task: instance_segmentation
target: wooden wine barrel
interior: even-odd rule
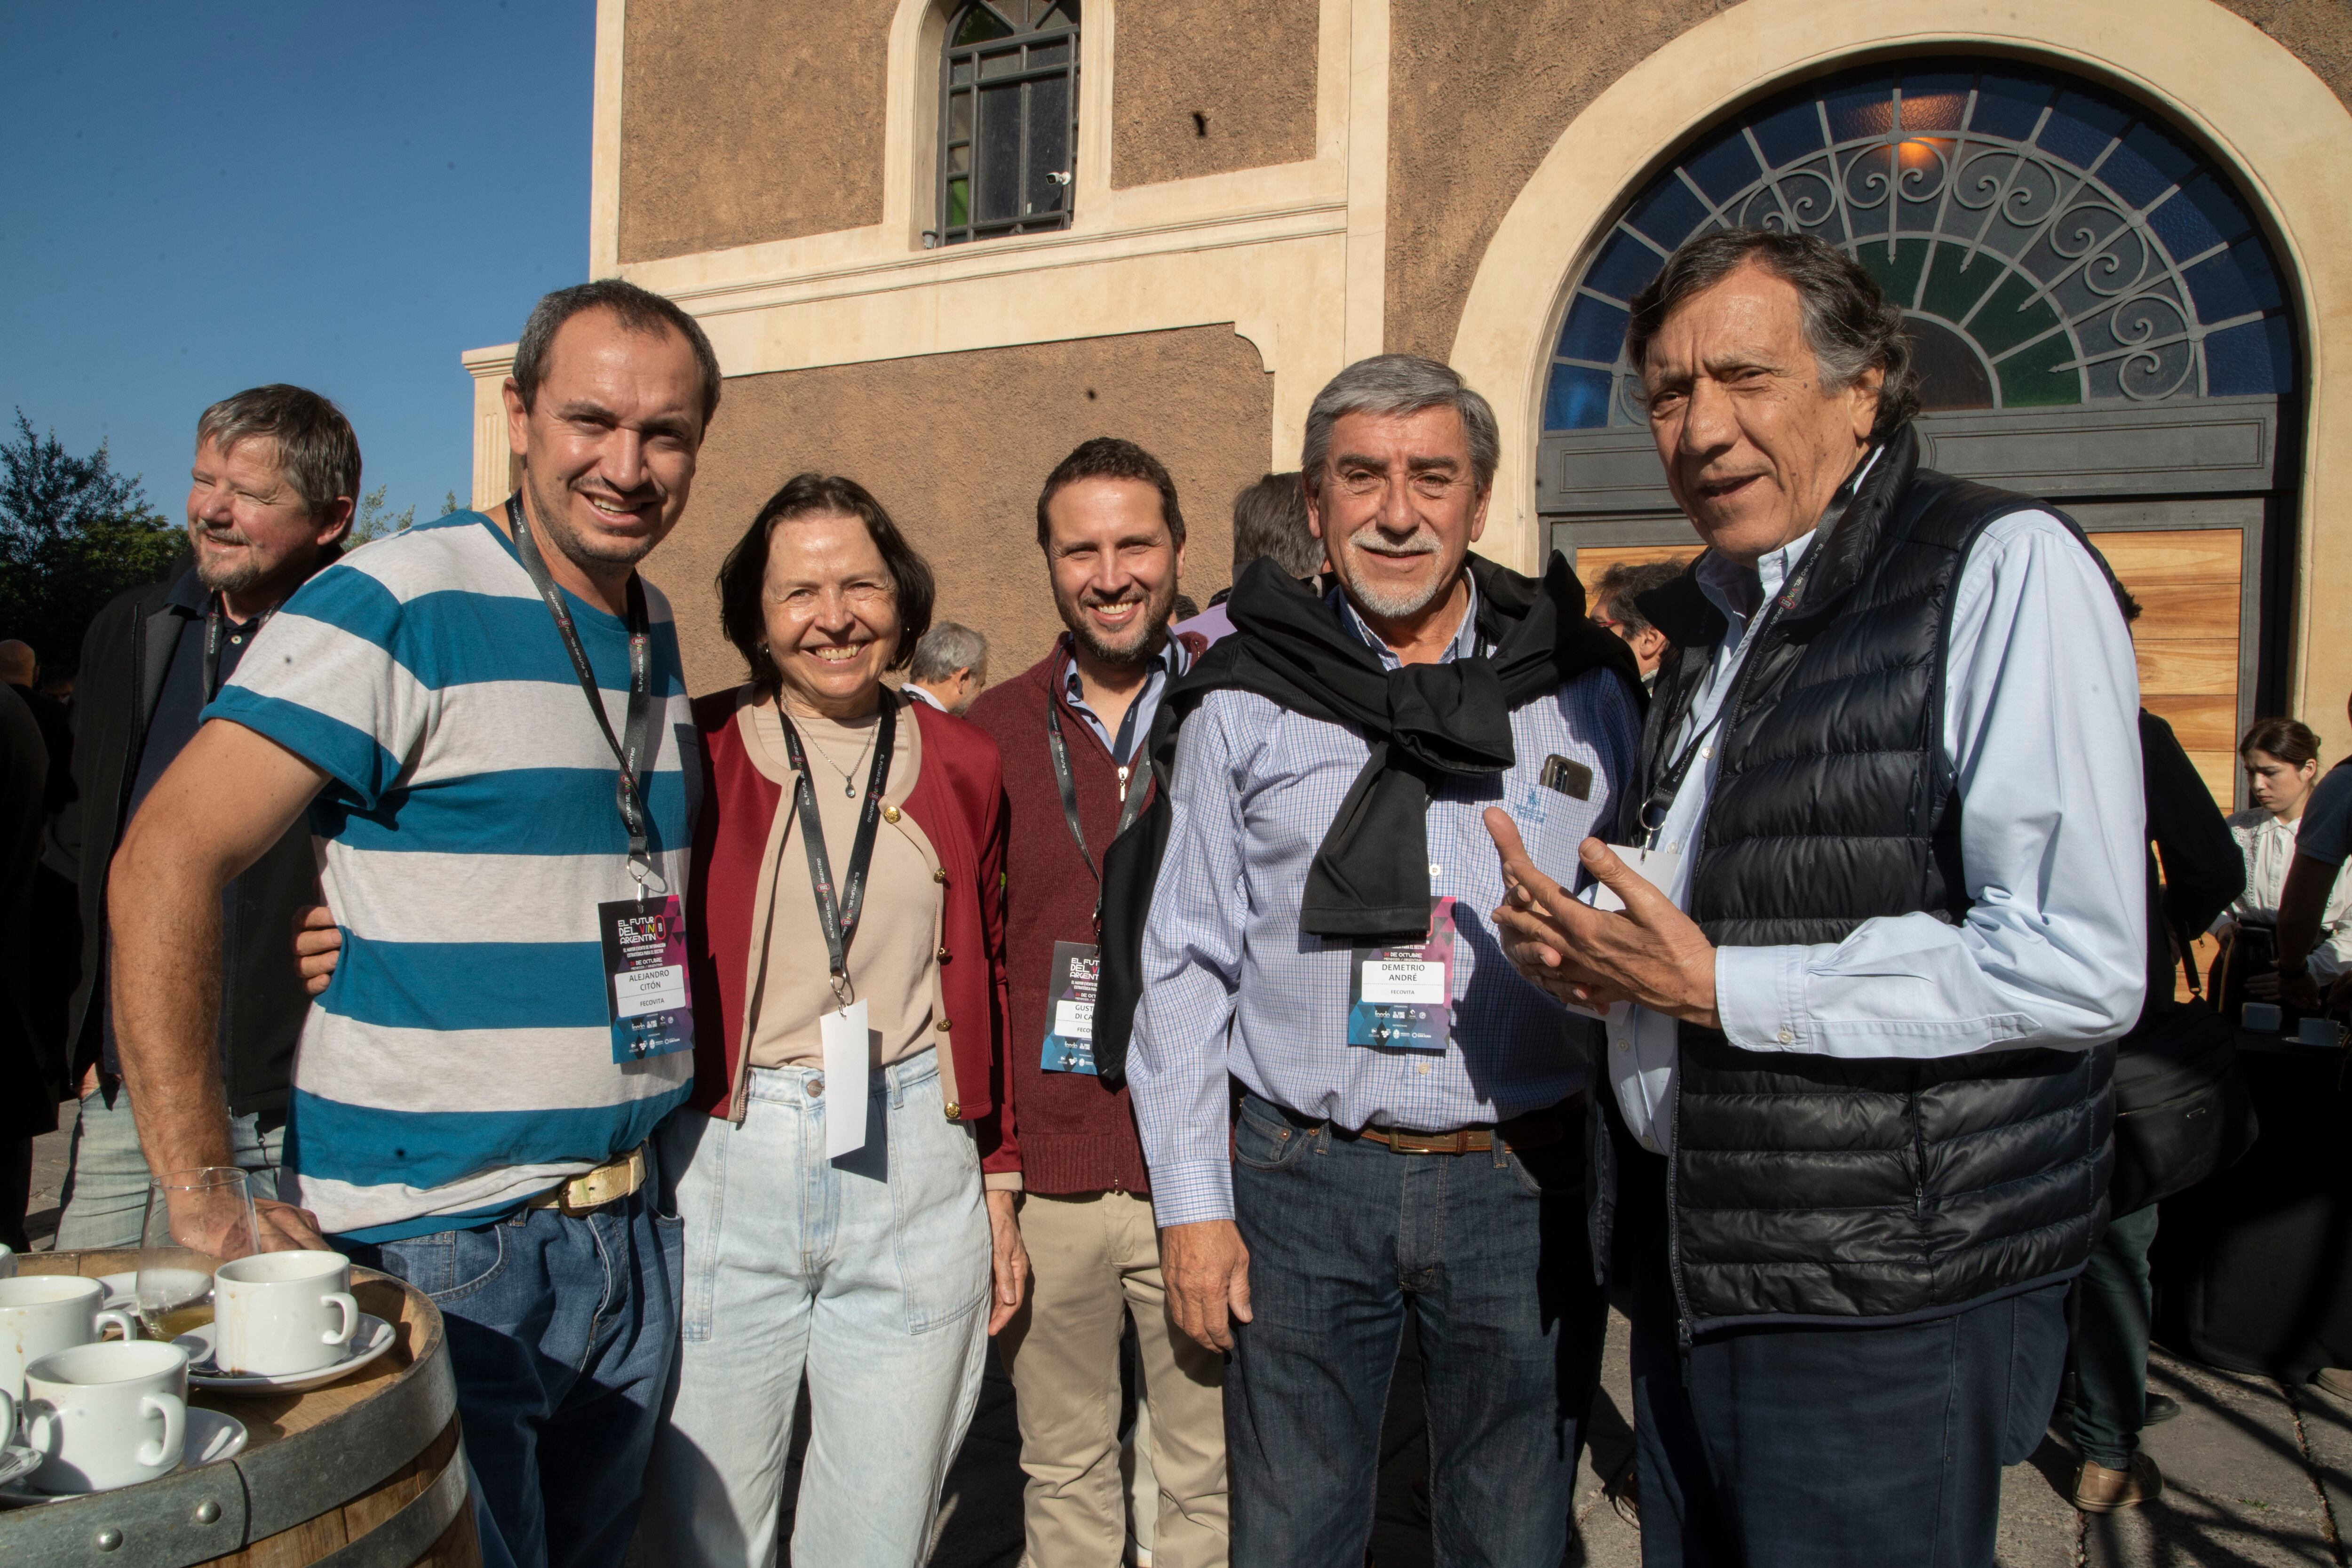
[[[79,1568],[481,1568],[456,1408],[456,1394],[440,1313],[422,1294],[387,1275],[354,1268],[352,1291],[362,1311],[394,1325],[396,1343],[383,1356],[347,1379],[301,1394],[262,1399],[226,1396],[191,1387],[191,1404],[231,1415],[245,1425],[248,1444],[236,1458],[116,1491],[0,1511],[0,1563]],[[32,1254],[19,1258],[19,1272],[97,1276],[136,1269],[135,1250]]]

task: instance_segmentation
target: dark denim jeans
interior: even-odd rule
[[[635,1194],[575,1218],[550,1209],[527,1209],[498,1223],[372,1246],[343,1244],[354,1260],[404,1279],[435,1301],[444,1314],[466,1449],[487,1510],[517,1568],[618,1568],[635,1528],[652,1440],[677,1348],[683,1230],[676,1217],[656,1214],[657,1184],[650,1182]]]
[[[2153,1205],[2115,1218],[2095,1248],[2083,1274],[2075,1348],[2078,1390],[2071,1433],[2084,1458],[2114,1469],[2126,1469],[2137,1448],[2145,1416],[2146,1384],[2152,1303],[2148,1253],[2158,1230],[2158,1206]]]
[[[1761,1325],[1701,1335],[1686,1354],[1677,1349],[1675,1308],[1666,1258],[1664,1159],[1643,1151],[1619,1128],[1614,1278],[1630,1318],[1643,1568],[1992,1568],[2002,1467],[2022,1461],[2037,1446],[2056,1397],[2066,1344],[2063,1282],[1925,1321],[1881,1326]]]
[[[1430,1500],[1436,1563],[1558,1568],[1568,1541],[1578,1447],[1596,1382],[1606,1303],[1594,1280],[1584,1220],[1580,1137],[1524,1153],[1402,1156],[1380,1144],[1335,1137],[1328,1125],[1296,1119],[1253,1095],[1244,1098],[1234,1132],[1235,1215],[1248,1250],[1253,1321],[1238,1326],[1224,1395],[1231,1485],[1233,1568],[1360,1568],[1373,1520],[1381,1417],[1410,1302],[1420,1321],[1431,1457]]]

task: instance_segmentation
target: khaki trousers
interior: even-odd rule
[[[1033,1272],[1029,1301],[998,1339],[1016,1394],[1025,1474],[1024,1515],[1027,1568],[1110,1568],[1123,1558],[1126,1510],[1118,1425],[1120,1407],[1119,1345],[1123,1316],[1131,1312],[1137,1324],[1150,1436],[1150,1464],[1160,1494],[1150,1548],[1154,1568],[1223,1568],[1227,1559],[1227,1487],[1222,1395],[1223,1357],[1183,1336],[1168,1316],[1150,1203],[1129,1193],[1110,1192],[1066,1197],[1024,1194],[1019,1218]]]

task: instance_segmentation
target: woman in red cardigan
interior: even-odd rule
[[[751,666],[750,682],[695,704],[709,773],[698,818],[688,923],[697,1038],[695,1099],[664,1125],[662,1170],[673,1175],[685,1236],[682,1355],[670,1421],[656,1439],[645,1529],[661,1562],[764,1568],[775,1561],[782,1483],[802,1372],[810,1382],[813,1431],[794,1520],[794,1562],[915,1565],[924,1561],[945,1476],[976,1405],[987,1339],[1018,1309],[1028,1267],[1012,1210],[1020,1178],[1006,1052],[1002,878],[1005,835],[999,752],[983,731],[885,688],[883,672],[906,665],[931,615],[930,571],[866,489],[845,479],[802,474],[765,504],[719,574],[723,627]]]

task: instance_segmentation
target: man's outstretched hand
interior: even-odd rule
[[[1504,902],[1493,914],[1512,963],[1524,976],[1561,998],[1598,1009],[1623,1000],[1708,1027],[1719,1026],[1715,985],[1715,949],[1696,924],[1598,838],[1587,837],[1579,847],[1581,864],[1626,905],[1622,911],[1599,911],[1577,900],[1533,864],[1509,816],[1499,808],[1488,807],[1484,819],[1501,856],[1507,889]]]

